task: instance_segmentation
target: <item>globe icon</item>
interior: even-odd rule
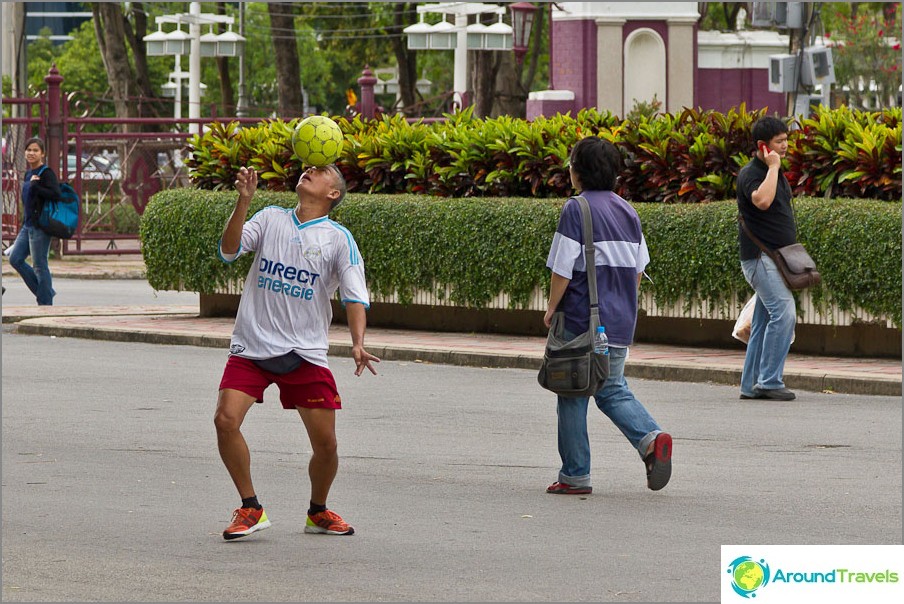
[[[740,563],[735,569],[733,574],[734,582],[745,591],[751,592],[755,590],[763,584],[764,580],[764,571],[760,564],[754,561],[751,560]]]

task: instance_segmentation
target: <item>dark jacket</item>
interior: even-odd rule
[[[59,181],[53,170],[43,165],[36,169],[26,171],[24,178],[22,196],[24,211],[24,222],[25,226],[33,227],[37,226],[37,221],[46,201],[59,200],[61,196]],[[31,177],[35,174],[39,174],[39,180],[32,182]]]

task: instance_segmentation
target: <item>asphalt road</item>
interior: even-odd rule
[[[251,410],[246,425],[257,491],[274,526],[245,540],[226,542],[220,536],[239,500],[217,454],[212,418],[224,350],[2,334],[2,601],[719,601],[721,544],[892,544],[901,542],[901,400],[891,397],[812,394],[791,403],[737,400],[736,387],[633,380],[634,391],[675,439],[674,479],[662,492],[647,491],[640,458],[601,413],[590,411],[595,492],[587,498],[544,494],[557,472],[554,399],[537,386],[533,371],[383,362],[378,376],[354,377],[350,359],[331,359],[345,407],[338,416],[341,467],[328,503],[357,528],[354,537],[332,537],[302,533],[309,492],[306,469],[310,450],[298,416],[279,407],[275,388],[267,391],[268,402]]]
[[[199,301],[199,294],[195,292],[155,291],[144,279],[119,279],[118,280],[54,278],[53,287],[57,294],[53,301],[55,306],[96,306],[119,305],[197,305]],[[2,297],[2,304],[13,306],[36,305],[36,300],[20,278],[9,276],[3,276],[3,286],[7,288]]]

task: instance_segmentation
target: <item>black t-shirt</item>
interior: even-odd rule
[[[752,194],[766,178],[768,167],[763,161],[756,157],[740,170],[737,180],[737,199],[738,209],[749,229],[764,244],[771,250],[796,243],[796,227],[791,202],[792,194],[790,186],[783,172],[779,172],[774,201],[767,210],[761,210],[752,203]],[[757,259],[761,249],[744,233],[739,224],[739,243],[741,260]]]

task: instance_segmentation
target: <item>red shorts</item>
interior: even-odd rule
[[[284,409],[307,408],[341,409],[341,400],[331,370],[303,360],[301,366],[292,372],[280,375],[263,370],[247,358],[231,355],[227,362],[219,388],[237,390],[256,398],[256,402],[262,402],[265,389],[271,384],[276,383],[280,391],[280,400]]]

